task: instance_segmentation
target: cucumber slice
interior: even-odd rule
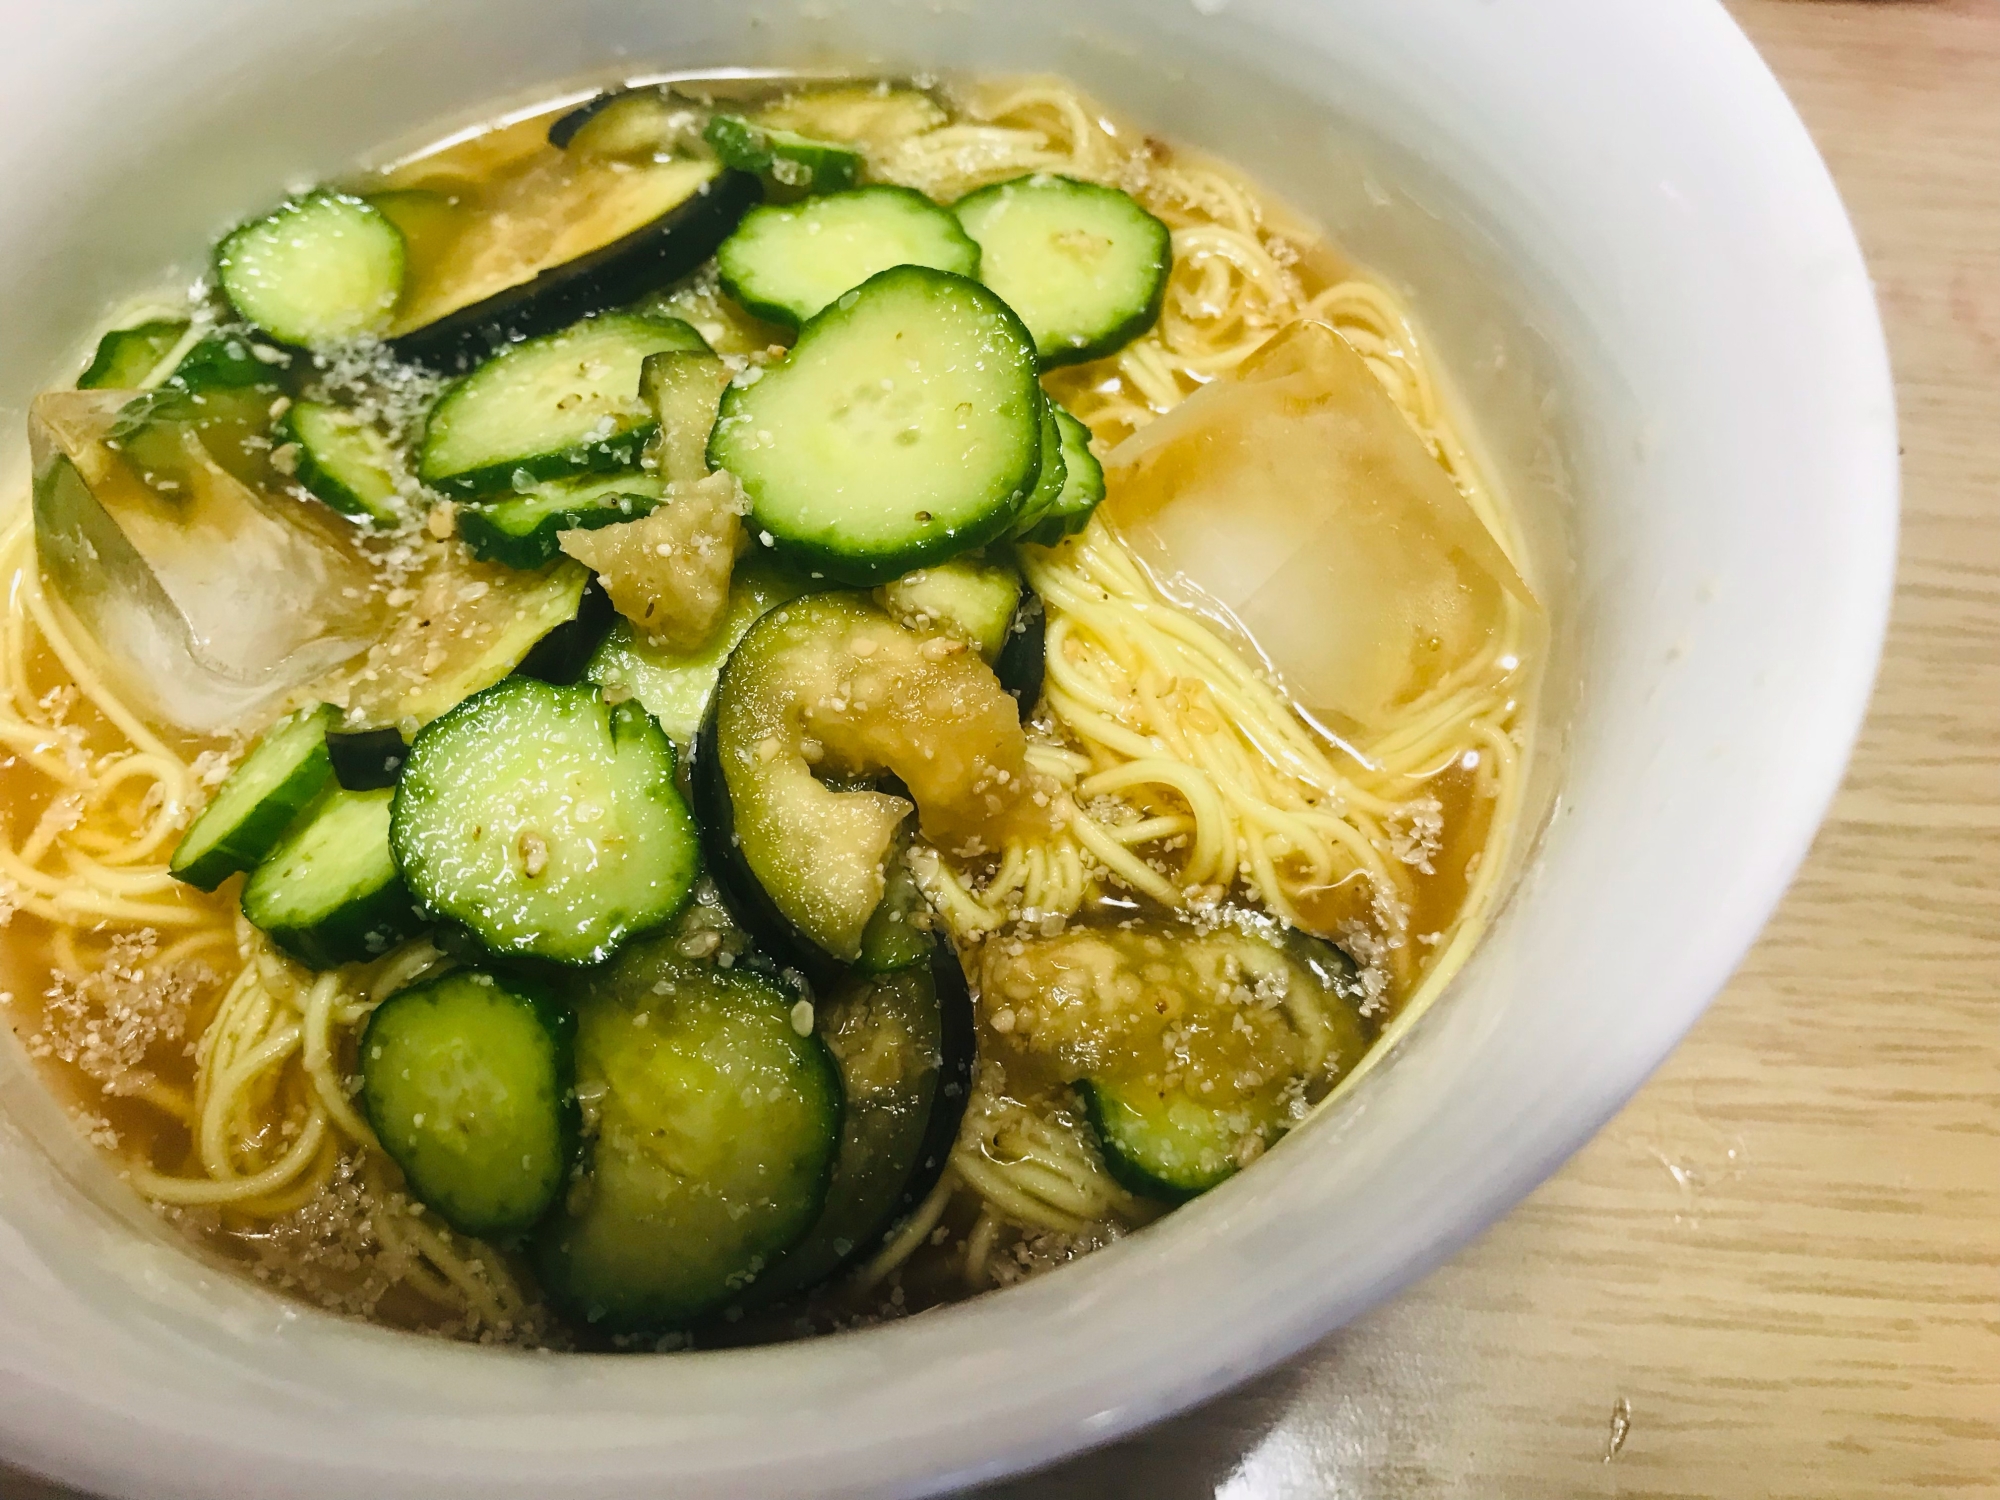
[[[400,498],[395,449],[379,431],[352,413],[324,403],[300,400],[286,409],[272,434],[274,444],[297,444],[296,480],[315,496],[335,510],[386,528],[400,525],[407,517]]]
[[[640,398],[653,412],[658,429],[652,456],[658,471],[670,482],[696,482],[710,474],[705,451],[730,374],[722,360],[710,352],[674,351],[650,356],[643,364],[640,379]]]
[[[101,338],[91,362],[76,381],[77,389],[140,389],[188,331],[186,319],[154,320],[126,329],[111,330]]]
[[[797,997],[755,972],[691,963],[666,939],[633,949],[579,996],[576,1059],[577,1090],[596,1119],[578,1184],[535,1238],[534,1257],[542,1286],[559,1306],[586,1324],[623,1331],[681,1326],[731,1301],[808,1232],[822,1211],[841,1133],[842,1080],[822,1040],[796,1025]]]
[[[1028,524],[1016,523],[1015,535],[1022,540],[1048,546],[1054,546],[1066,536],[1081,531],[1105,494],[1103,467],[1090,450],[1091,436],[1088,427],[1052,401],[1049,407],[1060,431],[1064,480],[1058,498]]]
[[[338,719],[338,710],[324,705],[286,718],[271,728],[224,782],[213,799],[185,833],[170,858],[169,869],[175,877],[202,890],[212,890],[230,874],[251,869],[268,856],[295,820],[324,788],[333,770],[327,747],[327,731]]]
[[[325,969],[379,957],[420,926],[389,846],[392,791],[351,792],[336,788],[323,796],[307,816],[248,877],[241,897],[244,916],[282,949],[311,969]]]
[[[875,599],[893,619],[920,633],[943,633],[967,642],[990,664],[995,662],[1009,637],[1024,587],[1019,571],[1007,563],[960,557],[930,568],[916,570],[875,590]]]
[[[474,696],[418,734],[395,794],[393,847],[412,891],[430,913],[463,924],[488,952],[576,966],[601,962],[629,937],[667,923],[685,906],[699,869],[694,824],[674,784],[675,760],[671,744],[644,710],[633,704],[608,705],[589,687],[560,687],[518,675]]]
[[[293,358],[273,345],[238,331],[219,331],[206,334],[193,345],[175,367],[165,385],[176,392],[206,396],[225,391],[253,388],[277,395],[277,379]]]
[[[183,434],[192,433],[212,458],[238,480],[257,488],[274,478],[269,467],[271,410],[281,393],[276,379],[289,357],[238,332],[216,332],[199,339],[161,384],[123,405],[107,436],[140,475],[178,476],[188,463]]]
[[[232,306],[245,319],[285,343],[315,347],[388,332],[392,323],[404,280],[405,248],[402,236],[390,219],[362,199],[335,192],[319,191],[284,204],[265,217],[236,229],[221,242],[216,253],[217,282]]]
[[[1031,718],[1042,694],[1046,669],[1046,611],[1041,597],[1031,589],[1023,594],[1007,638],[994,664],[1001,687],[1018,701],[1020,719],[1024,724]]]
[[[978,283],[936,269],[902,265],[877,274],[810,322],[788,357],[726,391],[708,450],[710,464],[734,473],[752,500],[751,529],[803,568],[856,586],[872,586],[934,561],[972,549],[1005,532],[1034,487],[1040,469],[1041,399],[1031,342],[1009,309]]]
[[[758,111],[754,118],[758,125],[795,132],[819,140],[852,143],[879,149],[946,124],[948,113],[924,91],[878,84],[856,84],[796,93]]]
[[[394,994],[375,1010],[358,1046],[362,1106],[383,1148],[402,1170],[414,1194],[457,1231],[474,1236],[503,1236],[531,1228],[555,1202],[566,1177],[577,1133],[572,1051],[574,1019],[568,1010],[520,981],[466,968]]]
[[[1037,525],[1042,517],[1059,503],[1066,476],[1066,469],[1062,444],[1062,432],[1055,415],[1055,403],[1044,397],[1041,419],[1041,468],[1036,487],[1015,518],[1011,530],[1011,535],[1020,536]]]
[[[963,971],[947,945],[926,941],[926,962],[886,976],[851,978],[814,1009],[816,1026],[838,1063],[844,1096],[840,1146],[824,1208],[807,1237],[753,1287],[751,1301],[767,1304],[818,1284],[875,1249],[895,1223],[924,1199],[944,1171],[969,1097],[975,1042],[972,1006]]]
[[[398,730],[390,728],[328,733],[326,744],[334,778],[340,786],[349,791],[371,791],[395,786],[408,755],[408,747]]]
[[[1112,353],[1151,327],[1159,315],[1173,255],[1169,228],[1119,189],[1055,175],[1035,174],[976,190],[953,206],[964,229],[982,248],[980,277],[1012,307],[1031,331],[1044,367],[1080,362]]]
[[[888,268],[903,265],[927,266],[967,277],[978,273],[979,251],[952,213],[911,188],[874,185],[782,206],[768,204],[751,211],[716,253],[722,287],[753,315],[794,330],[848,291]]]
[[[823,194],[852,188],[858,181],[864,163],[860,154],[852,149],[775,127],[760,126],[740,116],[719,113],[711,119],[703,137],[724,163],[738,169],[759,174],[782,189],[809,194]]]
[[[593,529],[634,519],[654,509],[664,492],[664,482],[658,477],[637,473],[542,482],[521,495],[460,509],[457,518],[458,532],[476,557],[522,570],[543,566],[560,554],[560,533],[575,529]]]
[[[584,678],[604,690],[607,698],[633,698],[651,714],[678,748],[691,750],[725,661],[751,626],[771,609],[805,592],[805,583],[754,556],[739,562],[731,579],[729,599],[722,623],[708,642],[695,652],[681,653],[648,642],[627,621],[616,622],[584,670]]]
[[[699,333],[681,320],[614,314],[584,321],[561,332],[510,347],[451,389],[431,412],[420,449],[418,472],[423,482],[450,495],[481,496],[579,472],[634,468],[654,426],[654,417],[638,397],[640,369],[648,355],[671,350],[707,351]]]

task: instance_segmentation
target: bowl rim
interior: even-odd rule
[[[1741,960],[1801,864],[1839,783],[1871,694],[1893,591],[1897,519],[1895,432],[1858,425],[1827,440],[1848,450],[1854,483],[1828,503],[1853,534],[1843,555],[1852,596],[1851,647],[1820,683],[1816,727],[1801,735],[1794,792],[1773,814],[1738,886],[1755,891],[1675,983],[1686,1004],[1643,1019],[1643,1039],[1614,1062],[1584,1106],[1450,1204],[1400,1227],[1394,1250],[1334,1296],[1302,1299],[1295,1321],[1219,1330],[1199,1364],[1137,1351],[1092,1378],[1089,1401],[1061,1384],[946,1423],[916,1422],[929,1450],[882,1462],[881,1450],[914,1434],[874,1431],[835,1451],[786,1452],[781,1442],[731,1469],[690,1475],[691,1486],[781,1489],[811,1474],[827,1493],[915,1494],[1044,1465],[1186,1408],[1266,1369],[1419,1278],[1485,1229],[1596,1132],[1666,1056]],[[1840,263],[1819,308],[1830,399],[1856,410],[1894,409],[1890,366],[1878,310],[1869,296],[1861,252],[1830,175],[1779,84],[1719,0],[1676,8],[1674,25],[1692,29],[1752,80],[1740,99],[1793,187],[1809,190],[1815,220],[1800,229],[1800,252]],[[220,1433],[170,1433],[123,1414],[107,1414],[146,1430],[147,1442],[118,1441],[62,1471],[132,1493],[257,1494],[258,1475],[217,1477],[216,1460],[256,1446]],[[885,1329],[767,1350],[718,1351],[702,1356],[722,1380],[752,1385],[770,1361],[821,1358],[866,1364],[856,1341],[870,1341],[879,1360],[907,1347],[944,1366],[959,1329],[993,1322],[972,1302]],[[1003,1300],[1016,1322],[1055,1319],[1102,1300],[1101,1282],[1124,1282],[1127,1265],[1165,1247],[1136,1238],[1108,1248],[1081,1265],[1014,1289]],[[367,1483],[379,1494],[421,1494],[443,1474],[382,1468],[380,1455],[352,1441],[324,1447],[298,1476],[297,1494],[341,1493]],[[9,1453],[43,1456],[75,1412],[38,1386],[0,1405],[0,1434]],[[538,1356],[439,1346],[423,1350],[425,1366],[441,1379],[499,1360],[531,1373],[550,1364]],[[598,1494],[639,1494],[658,1459],[658,1448],[637,1445],[594,1486]],[[547,1483],[508,1448],[493,1457],[496,1493],[511,1494]],[[623,1385],[648,1385],[625,1356],[570,1356],[564,1366],[615,1370]],[[357,1351],[411,1346],[407,1336],[342,1324]],[[1234,1204],[1223,1189],[1203,1211],[1226,1215]]]

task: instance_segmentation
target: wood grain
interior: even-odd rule
[[[1840,182],[1878,281],[1899,382],[1905,449],[1905,516],[1896,610],[1876,699],[1847,782],[1798,882],[1740,974],[1668,1065],[1597,1140],[1487,1237],[1405,1297],[1254,1386],[1143,1437],[992,1493],[988,1499],[1394,1497],[1800,1497],[2000,1496],[2000,3],[1742,0],[1733,8],[1798,103]]]

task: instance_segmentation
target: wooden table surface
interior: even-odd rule
[[[1485,1238],[1405,1296],[1256,1384],[1162,1428],[982,1499],[1511,1500],[1515,1497],[1700,1497],[1704,1500],[2000,1496],[2000,0],[1741,0],[1733,8],[1801,109],[1840,183],[1878,284],[1900,387],[1906,486],[1898,596],[1877,696],[1845,785],[1797,883],[1738,976],[1666,1066],[1591,1145]]]
[[[984,1500],[1320,1500],[1523,1500],[1578,1496],[1780,1500],[2000,1496],[2000,0],[1741,0],[1734,8],[1802,109],[1843,188],[1877,279],[1899,378],[1906,459],[1900,586],[1878,694],[1848,779],[1800,879],[1741,972],[1660,1074],[1589,1147],[1485,1238],[1405,1296],[1247,1389],[1136,1439],[982,1495]],[[56,1494],[0,1473],[0,1496]]]

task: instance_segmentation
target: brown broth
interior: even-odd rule
[[[197,1079],[195,1044],[231,975],[179,975],[175,999],[144,1044],[131,1043],[118,1066],[91,1064],[63,1030],[76,1024],[63,1010],[76,982],[71,970],[101,966],[112,952],[111,934],[87,934],[68,955],[58,929],[24,911],[12,918],[4,960],[10,1024],[87,1134],[117,1156],[169,1172],[187,1168],[197,1153],[187,1124],[136,1093],[147,1077],[168,1093],[193,1098]],[[368,1188],[349,1157],[329,1144],[299,1205],[275,1216],[228,1210],[166,1210],[197,1245],[286,1293],[392,1326],[464,1335],[465,1318],[407,1286],[381,1286],[366,1224],[399,1188],[393,1168],[382,1174],[386,1189]],[[1455,759],[1405,794],[1436,799],[1436,825],[1408,870],[1407,939],[1369,956],[1387,978],[1382,1008],[1369,1019],[1378,1030],[1404,1004],[1467,904],[1475,871],[1492,837],[1496,803],[1476,767]],[[807,1313],[767,1314],[703,1337],[709,1343],[748,1342],[896,1316],[968,1294],[961,1261],[981,1222],[979,1205],[962,1193],[945,1211],[930,1239],[889,1281],[864,1293],[838,1292],[818,1299]],[[367,191],[423,189],[475,202],[497,182],[516,184],[547,168],[546,113],[444,147],[356,185]],[[1300,900],[1306,927],[1330,936],[1378,922],[1374,891],[1357,874]],[[1273,205],[1272,222],[1292,251],[1289,267],[1309,296],[1356,273],[1339,252]],[[998,1245],[998,1284],[1069,1258],[1088,1245],[1026,1230],[1006,1230]],[[1044,1111],[1071,1108],[1064,1086],[989,1031],[990,1060],[1009,1068],[1010,1093]],[[0,761],[0,801],[23,836],[47,798],[48,782],[11,755]],[[677,293],[681,308],[729,322],[717,348],[762,348],[769,333],[699,287]],[[1044,383],[1057,400],[1092,391],[1135,395],[1114,359],[1053,372]],[[71,715],[83,742],[101,754],[117,745],[117,735],[83,703]],[[220,922],[232,921],[237,882],[210,896],[184,890],[181,901]],[[138,974],[173,935],[128,935],[123,968]],[[60,690],[67,680],[45,650],[29,664],[36,692]],[[1156,163],[1203,163],[1201,156],[1148,139],[1145,150]],[[565,1343],[568,1333],[542,1325],[526,1332],[537,1341]],[[182,739],[173,747],[190,756],[222,746]],[[1142,1223],[1157,1210],[1137,1204],[1125,1228]]]

